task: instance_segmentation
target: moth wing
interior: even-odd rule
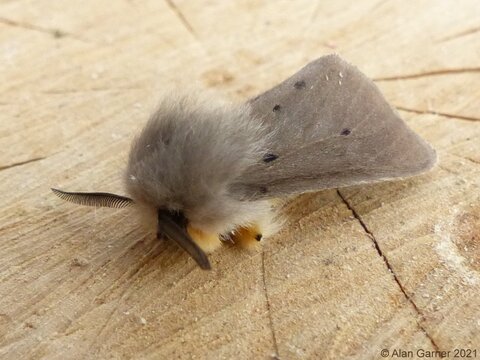
[[[298,72],[272,89],[249,101],[254,115],[260,119],[271,134],[268,152],[256,165],[250,167],[233,187],[239,196],[254,199],[280,196],[329,188],[334,188],[416,175],[429,169],[436,163],[436,153],[426,142],[410,129],[387,102],[375,84],[356,68],[335,55],[328,55],[311,62]]]

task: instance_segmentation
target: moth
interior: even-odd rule
[[[231,238],[236,242],[251,244],[263,239],[272,228],[273,213],[271,199],[302,193],[413,176],[429,170],[436,163],[436,153],[425,141],[412,131],[389,105],[374,83],[353,66],[336,55],[328,55],[315,60],[278,85],[241,105],[219,103],[192,96],[164,100],[132,145],[125,173],[125,184],[128,197],[109,193],[52,191],[61,198],[77,204],[120,208],[134,205],[147,216],[155,216],[158,238],[165,236],[178,244],[204,269],[212,268],[206,254],[218,247],[224,238]]]

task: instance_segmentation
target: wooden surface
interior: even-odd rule
[[[141,1],[135,0],[66,2],[59,0],[0,0],[0,194],[0,359],[101,359],[106,358],[181,359],[298,359],[381,359],[380,350],[448,350],[476,347],[480,357],[480,7],[479,0],[359,1]],[[434,171],[413,179],[303,195],[286,203],[287,226],[259,250],[248,252],[227,245],[211,256],[213,271],[203,272],[181,250],[144,232],[129,211],[78,207],[61,201],[50,192],[50,185],[73,190],[122,192],[121,175],[130,142],[164,92],[188,87],[209,88],[234,101],[243,101],[285,79],[312,59],[335,51],[373,79],[412,127],[437,149],[441,161]]]

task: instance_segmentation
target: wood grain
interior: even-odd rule
[[[94,359],[115,358],[250,359],[254,358],[309,359],[381,359],[380,350],[446,350],[480,347],[480,106],[480,4],[477,0],[447,1],[422,0],[413,2],[372,0],[323,2],[297,1],[121,1],[104,3],[92,0],[74,4],[58,0],[0,0],[0,184],[2,196],[0,216],[0,359]],[[164,92],[194,87],[216,92],[240,102],[280,82],[313,59],[335,51],[375,80],[390,102],[396,106],[409,125],[437,149],[441,161],[434,171],[412,179],[303,195],[285,203],[286,227],[259,250],[247,252],[228,245],[211,255],[212,272],[201,271],[190,258],[172,244],[158,241],[144,230],[128,210],[81,208],[62,202],[49,191],[51,186],[72,190],[122,192],[121,176],[129,144]]]

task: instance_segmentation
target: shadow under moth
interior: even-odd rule
[[[436,153],[427,143],[410,129],[386,101],[375,84],[356,68],[335,55],[328,55],[311,62],[295,74],[278,85],[241,105],[226,104],[190,95],[163,100],[132,145],[125,173],[125,183],[128,197],[107,193],[68,192],[52,189],[60,198],[77,204],[120,208],[134,205],[147,216],[155,217],[158,238],[165,236],[178,244],[204,269],[210,269],[211,265],[206,254],[217,248],[226,237],[242,244],[252,244],[273,233],[275,216],[271,199],[307,192],[412,176],[430,169],[436,163]]]

